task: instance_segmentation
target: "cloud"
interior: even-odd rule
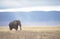
[[[60,0],[0,0],[0,9],[9,8],[18,8],[23,7],[27,7],[40,6],[52,6],[57,5],[55,6],[60,6]]]
[[[38,6],[36,7],[27,7],[17,8],[7,9],[3,9],[1,10],[0,8],[0,12],[26,12],[37,11],[60,11],[60,6],[48,6],[40,7],[42,6]]]
[[[14,8],[22,6],[21,4],[15,1],[2,1],[0,5],[1,5],[1,8]]]

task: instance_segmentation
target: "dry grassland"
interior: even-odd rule
[[[60,27],[22,27],[22,31],[21,32],[18,28],[18,31],[12,30],[11,32],[8,27],[0,27],[0,39],[60,39]]]

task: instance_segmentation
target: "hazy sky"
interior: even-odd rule
[[[47,12],[43,11],[35,11],[31,12],[0,12],[0,25],[8,25],[8,24],[10,21],[18,19],[21,20],[23,26],[27,25],[30,26],[60,26],[60,11],[51,11]]]
[[[60,0],[0,0],[0,9],[9,8],[19,8],[24,7],[28,7],[41,6],[60,6]]]

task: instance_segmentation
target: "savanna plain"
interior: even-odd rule
[[[59,26],[57,27],[58,26],[52,27],[53,26],[49,27],[48,26],[44,27],[22,27],[22,30],[19,30],[19,28],[16,32],[14,29],[11,31],[10,32],[9,27],[0,27],[0,39],[60,39],[60,27]]]

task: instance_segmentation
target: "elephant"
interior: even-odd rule
[[[11,21],[9,24],[9,28],[10,30],[15,29],[17,31],[18,30],[18,26],[20,26],[20,30],[22,30],[21,25],[21,21],[19,20],[13,20],[15,21]]]

